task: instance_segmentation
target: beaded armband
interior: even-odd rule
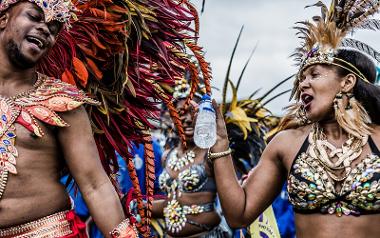
[[[138,238],[138,233],[136,228],[135,225],[132,226],[129,219],[125,219],[115,228],[110,232],[110,235],[114,238]]]

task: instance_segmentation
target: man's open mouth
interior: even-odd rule
[[[26,39],[27,41],[36,45],[41,49],[43,49],[44,48],[46,44],[45,41],[39,38],[32,36],[27,36]]]

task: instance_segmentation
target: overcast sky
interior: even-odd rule
[[[316,0],[206,0],[205,11],[201,16],[200,43],[205,48],[207,60],[211,63],[213,74],[213,80],[212,85],[221,89],[225,76],[229,59],[241,26],[245,26],[233,64],[231,76],[232,80],[236,81],[252,49],[258,44],[257,48],[249,66],[247,69],[239,90],[239,98],[248,97],[251,93],[260,88],[262,93],[278,82],[296,72],[292,59],[288,58],[299,42],[292,27],[295,22],[308,19],[313,15],[319,13],[319,9],[315,8],[304,9],[304,6],[318,2]],[[380,32],[362,32],[355,33],[355,38],[365,41],[376,49],[380,51]],[[282,108],[288,104],[289,95],[285,95],[269,104],[269,109],[278,114],[282,114]],[[292,83],[290,81],[276,92],[291,88]],[[215,99],[221,99],[221,93],[214,90]],[[202,0],[193,1],[200,10]]]

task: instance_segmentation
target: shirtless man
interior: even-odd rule
[[[113,237],[136,237],[133,235],[116,236],[121,232],[115,228],[131,228],[125,219],[118,196],[102,167],[93,137],[89,119],[85,110],[81,105],[86,102],[94,103],[94,101],[67,84],[50,79],[43,75],[36,73],[36,65],[45,55],[54,44],[63,23],[55,20],[45,21],[46,12],[38,3],[32,1],[11,2],[10,7],[3,7],[4,1],[0,5],[1,12],[0,21],[0,104],[1,121],[0,128],[1,133],[0,152],[0,237],[12,237],[22,234],[26,237],[42,237],[42,227],[54,237],[83,237],[78,234],[74,236],[76,231],[81,225],[74,227],[77,220],[72,215],[70,200],[63,185],[58,182],[63,168],[66,164],[77,183],[96,223],[106,237],[111,237],[110,231],[117,231]],[[33,101],[33,97],[43,89],[49,88],[46,82],[50,82],[53,86],[62,89],[57,92],[50,92],[49,97],[65,94],[64,90],[70,90],[80,95],[69,98],[70,104],[63,110],[51,104],[49,115],[40,116],[39,111],[27,106],[25,101]],[[57,120],[53,111],[59,111],[58,115],[62,118],[64,122]],[[62,103],[61,98],[57,97],[58,103]],[[51,224],[50,228],[46,225],[46,221]],[[19,229],[22,223],[25,230]]]

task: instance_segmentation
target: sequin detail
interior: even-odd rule
[[[178,233],[185,227],[187,220],[188,222],[186,215],[197,215],[205,212],[209,212],[214,210],[214,206],[213,203],[209,203],[198,205],[183,205],[183,206],[176,200],[170,200],[164,210],[164,212],[165,222],[167,226],[168,230],[169,230],[173,233]]]
[[[65,215],[70,211],[61,211],[63,212],[56,213],[46,217],[39,219],[35,221],[14,227],[4,229],[0,229],[0,237],[5,237],[26,238],[50,238],[68,236],[66,235],[72,234],[72,232],[70,224]]]
[[[194,161],[195,155],[193,151],[188,151],[183,157],[179,158],[177,156],[177,150],[173,150],[168,155],[167,165],[173,170],[175,169],[179,170],[190,164],[189,167],[178,173],[177,178],[172,178],[166,170],[163,171],[159,177],[159,183],[160,189],[166,192],[170,200],[164,210],[165,223],[169,230],[174,233],[180,232],[185,226],[186,222],[192,222],[187,219],[186,215],[196,215],[214,210],[213,203],[197,205],[181,205],[177,198],[182,196],[182,192],[190,193],[199,191],[210,181],[207,175],[205,165],[203,164],[192,164]]]
[[[308,156],[307,153],[302,153],[296,160],[293,165],[288,180],[288,186],[289,200],[294,206],[296,211],[303,212],[313,212],[320,211],[321,213],[336,214],[337,216],[348,215],[359,215],[363,213],[372,213],[380,210],[380,158],[376,155],[369,155],[354,168],[352,170],[342,184],[341,190],[338,193],[335,188],[335,183],[328,175],[322,165],[317,161]]]
[[[15,146],[16,133],[14,123],[18,123],[39,137],[43,137],[44,133],[37,122],[37,120],[58,127],[64,127],[69,125],[55,112],[63,112],[72,110],[80,106],[85,103],[93,104],[97,104],[96,101],[88,97],[81,91],[76,88],[57,79],[53,79],[41,74],[33,90],[26,92],[10,98],[0,97],[0,187],[0,200],[4,192],[10,172],[12,174],[17,174],[16,164],[16,160],[18,156],[17,148]]]
[[[171,170],[175,171],[179,171],[180,170],[184,167],[192,163],[194,163],[195,154],[194,151],[190,150],[185,153],[182,157],[178,157],[178,151],[179,150],[175,149],[169,154],[168,162],[168,166]]]
[[[75,18],[76,9],[73,3],[69,0],[27,0],[30,2],[35,4],[43,10],[46,22],[54,21],[58,21],[64,23],[68,26],[71,18]],[[7,10],[10,6],[16,3],[20,2],[20,0],[0,0],[0,12]]]

